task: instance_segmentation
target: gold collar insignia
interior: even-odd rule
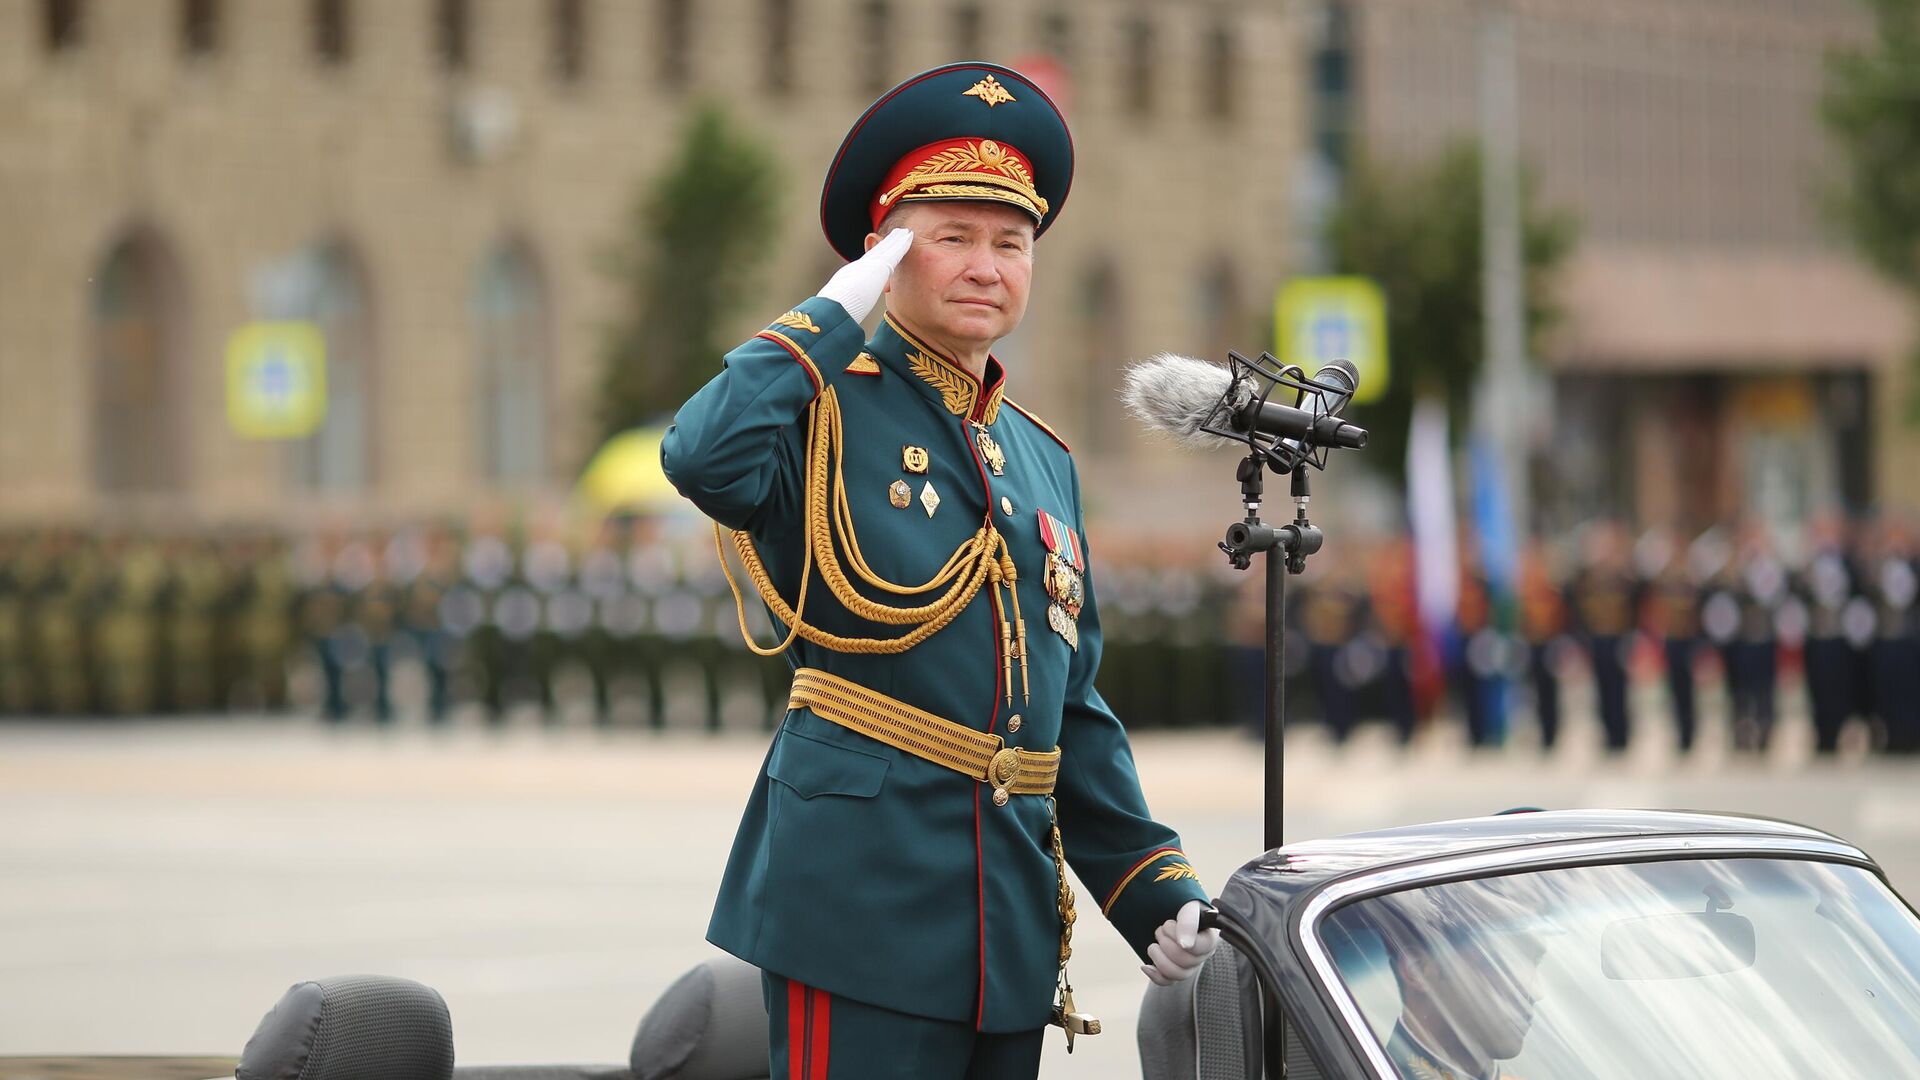
[[[972,374],[915,338],[889,316],[885,322],[902,338],[906,361],[911,372],[938,392],[945,408],[953,415],[971,420],[982,391],[981,383]],[[986,402],[976,423],[990,427],[995,421],[1004,399],[1004,384],[1002,380],[986,392]]]

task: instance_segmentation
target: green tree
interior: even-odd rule
[[[776,236],[779,175],[773,152],[763,142],[737,128],[718,105],[705,105],[692,113],[675,157],[635,200],[619,247],[607,255],[605,267],[623,289],[622,317],[607,335],[594,418],[602,439],[670,413],[711,377],[729,344],[722,338],[734,316],[755,299],[755,283]]]
[[[1349,170],[1341,200],[1328,221],[1328,249],[1338,272],[1366,276],[1378,283],[1386,297],[1391,378],[1382,398],[1357,408],[1354,416],[1373,436],[1361,458],[1391,477],[1403,480],[1409,420],[1417,394],[1436,393],[1447,398],[1453,430],[1463,430],[1484,356],[1480,155],[1476,142],[1457,143],[1429,160],[1415,163],[1356,161]],[[1533,195],[1534,184],[1522,178],[1522,240],[1530,356],[1537,355],[1537,342],[1561,315],[1551,296],[1552,277],[1571,249],[1578,229],[1571,214],[1541,210]]]
[[[1862,47],[1833,52],[1829,57],[1821,114],[1839,149],[1844,173],[1827,192],[1828,210],[1871,264],[1886,277],[1920,301],[1920,0],[1863,0],[1876,16],[1877,36]],[[1909,420],[1920,418],[1920,379],[1908,399]],[[1915,347],[1909,362],[1920,371],[1920,346]]]

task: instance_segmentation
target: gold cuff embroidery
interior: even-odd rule
[[[1175,862],[1163,868],[1155,879],[1156,884],[1170,880],[1189,879],[1198,880],[1196,872],[1185,862]]]
[[[1176,848],[1163,848],[1152,853],[1135,866],[1115,887],[1102,906],[1103,915],[1108,914],[1124,891],[1138,875],[1161,859],[1171,856],[1184,857],[1184,852]],[[1192,873],[1189,866],[1188,873]]]
[[[774,325],[783,326],[816,334],[821,332],[819,326],[806,314],[797,310],[792,310],[774,320]]]

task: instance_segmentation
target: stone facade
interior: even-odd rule
[[[879,87],[951,58],[975,34],[986,60],[1057,59],[1080,160],[1069,209],[1042,244],[1029,322],[1005,347],[1010,391],[1086,450],[1091,500],[1122,510],[1139,502],[1140,475],[1178,490],[1182,466],[1136,435],[1111,402],[1116,364],[1153,351],[1260,347],[1288,239],[1287,185],[1304,94],[1293,19],[1278,1],[1159,4],[789,0],[559,0],[226,0],[0,0],[0,515],[14,520],[151,514],[245,520],[459,513],[484,500],[557,498],[592,446],[587,424],[603,330],[615,320],[615,288],[597,267],[641,185],[667,159],[690,104],[714,97],[776,149],[789,183],[762,308],[771,312],[815,289],[834,265],[816,224],[819,182],[842,133]],[[234,328],[273,311],[273,273],[301,252],[323,252],[343,281],[352,358],[364,387],[364,459],[334,484],[306,485],[290,445],[236,438],[226,418],[224,341]],[[529,483],[490,480],[474,309],[476,274],[503,249],[532,282],[541,443]],[[447,61],[445,19],[467,28],[458,63]],[[133,380],[108,370],[129,355],[150,358]]]
[[[1788,528],[1821,511],[1914,508],[1903,481],[1920,461],[1920,443],[1902,417],[1908,379],[1903,357],[1913,326],[1907,302],[1867,270],[1820,214],[1820,192],[1838,165],[1819,118],[1825,53],[1873,32],[1866,5],[1836,0],[1512,0],[1520,142],[1544,199],[1579,216],[1582,234],[1560,294],[1568,318],[1543,356],[1555,385],[1534,437],[1561,511],[1546,524],[1565,526],[1598,512],[1693,526],[1749,514]],[[1479,128],[1478,0],[1333,0],[1344,18],[1344,56],[1352,76],[1338,103],[1354,144],[1385,158],[1423,155]]]

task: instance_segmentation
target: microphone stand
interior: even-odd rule
[[[1268,851],[1282,846],[1284,774],[1284,706],[1285,584],[1287,575],[1303,573],[1307,557],[1321,550],[1323,532],[1307,519],[1310,490],[1305,460],[1294,463],[1291,469],[1291,492],[1296,508],[1294,521],[1276,528],[1261,522],[1259,512],[1263,499],[1264,475],[1270,464],[1280,471],[1266,449],[1256,447],[1237,467],[1246,517],[1228,528],[1225,540],[1218,545],[1236,569],[1249,569],[1255,554],[1266,554],[1264,729],[1264,843]]]

